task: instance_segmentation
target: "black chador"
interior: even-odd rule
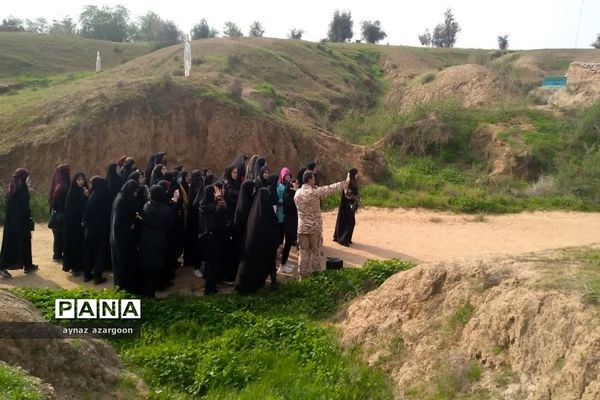
[[[37,270],[37,266],[32,264],[31,240],[31,234],[32,222],[30,216],[30,196],[26,182],[29,173],[26,169],[20,168],[13,173],[12,182],[6,194],[5,223],[4,223],[2,244],[0,252],[0,270],[3,271],[1,275],[7,277],[11,275],[5,270],[23,268],[26,273]]]
[[[197,198],[201,190],[203,193],[203,178],[200,170],[194,170],[191,174],[190,190],[189,197],[187,220],[184,243],[184,265],[192,266],[196,267],[199,266],[198,237],[198,228],[199,208],[200,199]]]
[[[130,179],[124,184],[112,205],[111,220],[110,242],[112,263],[113,267],[114,283],[119,289],[126,290],[132,293],[136,293],[137,269],[137,245],[134,232],[137,204],[137,195],[139,187],[139,183]]]
[[[153,185],[150,190],[150,201],[145,204],[143,211],[143,222],[140,241],[139,251],[141,270],[142,294],[149,297],[154,297],[156,291],[159,285],[160,276],[164,275],[164,271],[167,267],[169,237],[172,233],[173,229],[173,221],[171,209],[168,205],[168,194],[160,185]]]
[[[251,293],[260,289],[265,283],[267,276],[271,275],[273,280],[276,261],[276,252],[279,233],[277,222],[277,218],[272,206],[268,189],[264,188],[260,188],[257,192],[251,209],[249,215],[247,225],[243,260],[240,264],[236,281],[236,290],[241,293]],[[275,286],[275,281],[271,283]]]
[[[233,178],[232,171],[238,169],[234,166],[230,166],[226,168],[224,178],[224,197],[227,207],[227,211],[226,230],[222,250],[222,267],[220,271],[219,278],[228,282],[234,282],[236,278],[240,258],[241,246],[241,236],[234,226],[235,213],[239,196],[241,185],[239,177]]]
[[[349,246],[352,242],[352,238],[355,225],[355,214],[359,204],[359,194],[356,182],[356,175],[358,171],[354,169],[349,170],[350,178],[350,182],[349,187],[342,192],[333,239],[335,241],[339,244],[345,246]]]
[[[199,239],[202,253],[206,260],[205,274],[205,283],[204,294],[213,294],[217,292],[216,280],[218,276],[221,263],[221,249],[223,241],[227,213],[226,204],[222,197],[215,197],[215,186],[209,185],[204,188],[204,195],[199,208]]]
[[[93,279],[95,284],[100,284],[106,281],[102,276],[103,269],[109,263],[110,253],[109,243],[111,210],[112,204],[111,197],[106,180],[99,176],[94,176],[91,180],[91,193],[87,202],[83,216],[83,223],[85,232],[84,243],[85,251],[83,260],[84,270],[84,282]]]
[[[73,275],[78,276],[83,272],[84,240],[84,229],[82,225],[87,198],[85,192],[87,192],[87,184],[84,173],[76,173],[72,179],[65,203],[64,228],[64,246],[63,271],[71,271]]]
[[[255,181],[249,181],[247,180],[242,183],[239,194],[234,217],[234,225],[242,240],[241,245],[242,248],[245,238],[246,230],[249,213],[253,203],[256,185]]]

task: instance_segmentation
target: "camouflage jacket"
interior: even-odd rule
[[[322,222],[320,206],[320,199],[340,192],[348,186],[345,180],[328,186],[320,187],[313,187],[307,184],[298,189],[295,194],[294,199],[298,212],[298,234],[307,234],[322,233]]]

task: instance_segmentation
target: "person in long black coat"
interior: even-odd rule
[[[58,261],[63,260],[63,252],[64,238],[63,234],[64,228],[64,211],[66,198],[70,185],[70,168],[69,164],[60,164],[55,170],[53,177],[48,201],[51,214],[56,213],[56,217],[57,226],[52,228],[53,236],[53,260]]]
[[[223,185],[224,193],[224,197],[227,207],[227,211],[226,230],[222,250],[222,269],[221,267],[219,278],[227,282],[235,282],[240,258],[241,246],[241,236],[234,226],[235,213],[239,196],[241,186],[241,182],[238,174],[237,167],[232,165],[225,169]]]
[[[216,282],[218,276],[221,263],[221,249],[225,232],[225,226],[227,214],[227,206],[223,199],[221,190],[217,186],[209,185],[204,188],[204,195],[199,208],[199,230],[201,250],[206,259],[206,265],[204,275],[205,281],[204,294],[214,294],[218,292]]]
[[[109,262],[110,254],[109,239],[110,235],[110,220],[112,204],[111,197],[106,179],[99,176],[95,176],[90,179],[91,187],[91,192],[84,211],[83,218],[83,224],[85,233],[84,240],[84,248],[85,250],[83,259],[84,271],[84,283],[93,279],[96,285],[106,282],[106,278],[102,276],[103,271],[105,267]]]
[[[199,192],[203,190],[203,178],[200,170],[192,170],[191,174],[189,200],[187,215],[187,220],[184,243],[184,265],[198,267],[199,265],[198,238],[198,229],[199,207],[200,199],[197,200]]]
[[[25,273],[29,273],[38,269],[38,266],[32,263],[31,238],[31,231],[33,227],[33,222],[31,218],[30,203],[30,196],[26,181],[30,173],[25,168],[18,168],[13,174],[12,181],[6,194],[5,218],[2,243],[0,250],[0,276],[6,278],[10,278],[11,276],[7,269],[18,269],[23,268]]]
[[[121,180],[121,176],[117,172],[118,167],[116,163],[111,163],[107,169],[106,177],[107,185],[113,202],[121,188],[123,184]]]
[[[276,252],[279,233],[278,232],[277,218],[272,206],[268,189],[260,187],[257,192],[248,218],[244,250],[244,258],[239,267],[235,289],[240,293],[251,293],[260,289],[265,283],[267,276],[271,276],[272,289],[277,288],[276,277]]]
[[[142,289],[141,291],[144,296],[151,297],[155,297],[155,292],[159,286],[159,281],[166,267],[167,269],[169,237],[172,233],[173,227],[173,222],[171,210],[167,204],[168,200],[167,192],[160,185],[153,185],[150,189],[150,201],[144,206],[143,215],[143,224],[141,234],[139,250],[141,273]]]
[[[64,229],[64,248],[63,271],[67,272],[70,270],[73,276],[79,276],[83,271],[84,241],[84,229],[82,225],[84,213],[89,192],[87,182],[84,174],[80,172],[74,175],[67,195],[65,204]]]
[[[359,193],[356,178],[358,171],[354,168],[349,170],[350,180],[349,186],[342,193],[333,238],[338,244],[348,247],[352,242],[352,238],[355,225],[355,214],[359,204]]]
[[[124,185],[112,204],[111,219],[110,244],[114,281],[115,287],[133,293],[137,291],[137,243],[135,240],[134,230],[137,217],[137,198],[139,187],[139,183],[130,179]]]
[[[237,172],[237,178],[240,182],[240,183],[244,181],[245,180],[246,168],[246,163],[248,160],[248,156],[244,154],[243,154],[239,156],[238,156],[230,165],[236,168]]]
[[[269,177],[271,176],[271,172],[269,167],[267,166],[263,166],[259,171],[258,175],[255,179],[256,185],[257,183],[257,188],[263,187],[268,188],[269,184],[270,184]]]

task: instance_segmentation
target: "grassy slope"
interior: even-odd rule
[[[564,73],[570,60],[590,61],[599,58],[593,50],[537,50],[513,52],[500,57],[491,50],[421,48],[398,46],[377,46],[365,44],[320,44],[293,40],[244,38],[237,40],[223,39],[199,40],[192,43],[193,65],[191,79],[183,78],[182,46],[170,46],[96,74],[74,74],[51,81],[48,87],[31,87],[9,96],[0,96],[0,152],[6,151],[19,141],[50,141],[69,132],[71,128],[85,122],[92,122],[105,111],[140,99],[156,102],[159,110],[165,87],[175,87],[175,96],[211,96],[243,108],[261,117],[273,119],[301,131],[311,127],[332,132],[356,143],[371,145],[415,119],[413,113],[401,114],[387,110],[381,99],[390,85],[379,66],[392,64],[394,72],[407,77],[464,63],[480,63],[499,71],[507,78],[522,83],[525,89],[541,76]],[[441,159],[433,159],[425,174],[411,161],[393,154],[388,157],[393,169],[384,186],[367,188],[363,204],[393,206],[420,206],[474,212],[500,212],[547,208],[594,209],[566,193],[547,199],[515,198],[514,193],[527,184],[516,182],[497,188],[482,187],[474,183],[487,174],[485,162],[473,163],[468,154],[450,154],[457,149],[450,147]],[[480,124],[491,123],[511,124],[530,123],[535,129],[523,132],[508,131],[499,136],[511,146],[517,143],[520,150],[529,150],[541,160],[545,173],[558,169],[556,163],[563,161],[557,155],[568,139],[563,136],[573,130],[575,117],[558,117],[542,112],[532,113],[524,95],[519,104],[476,110],[457,109],[442,116],[447,119],[457,118],[466,125],[457,128],[465,140]],[[275,101],[278,106],[274,112],[265,112],[257,101],[245,98],[238,100],[229,96],[228,89],[234,79],[239,79],[246,92],[255,91]],[[55,41],[85,41],[84,39],[57,37]],[[422,119],[428,111],[426,106],[421,112]],[[110,44],[110,49],[127,44]],[[177,102],[170,96],[170,105]]]
[[[118,43],[88,39],[69,35],[41,35],[19,32],[0,32],[0,48],[2,52],[0,56],[0,83],[29,80],[35,77],[44,77],[86,71],[94,71],[97,51],[101,52],[103,68],[111,68],[149,52],[152,50],[152,45],[146,43],[142,44]]]

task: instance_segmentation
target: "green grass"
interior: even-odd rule
[[[565,256],[576,260],[580,263],[580,267],[577,272],[577,286],[582,294],[593,304],[600,305],[600,249],[594,248],[580,248],[576,249],[572,249],[564,250]]]
[[[146,43],[119,43],[81,38],[73,35],[39,35],[22,32],[0,32],[0,45],[3,55],[0,59],[0,82],[19,82],[23,76],[36,77],[44,77],[53,75],[95,70],[96,52],[101,51],[102,63],[104,69],[116,66],[154,50],[153,45]]]
[[[21,370],[10,366],[0,361],[0,395],[3,400],[41,400],[45,398],[44,394],[40,391],[32,381],[30,376]]]
[[[348,301],[378,286],[392,274],[410,268],[412,264],[391,260],[387,261],[369,261],[360,269],[350,269],[339,271],[326,271],[301,282],[291,281],[283,283],[277,293],[265,290],[250,296],[230,294],[207,297],[172,296],[162,300],[143,300],[143,329],[140,339],[112,341],[127,367],[141,374],[151,389],[151,399],[185,399],[200,396],[210,399],[262,399],[275,398],[298,399],[314,398],[341,399],[392,399],[391,382],[381,371],[367,367],[360,359],[358,352],[341,349],[337,343],[335,330],[327,323],[328,318]],[[14,289],[15,293],[33,302],[52,321],[55,298],[88,297],[115,297],[114,292],[85,290]]]

